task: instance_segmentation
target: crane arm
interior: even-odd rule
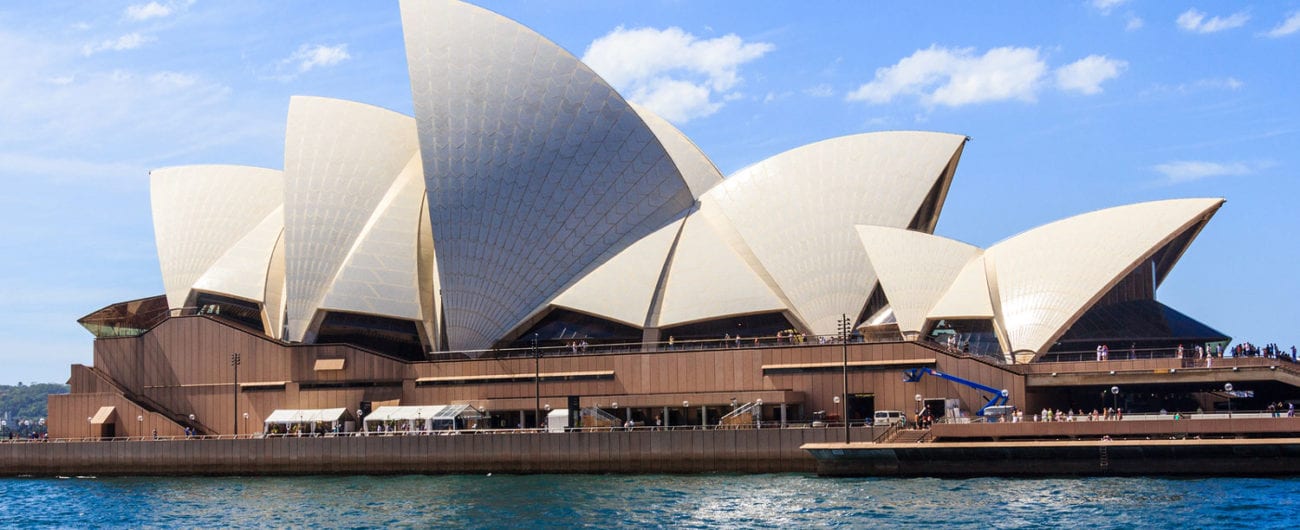
[[[904,382],[911,383],[918,382],[927,374],[986,392],[990,393],[993,397],[977,412],[977,416],[984,416],[985,412],[989,407],[1005,405],[1010,394],[1006,389],[1001,390],[925,367],[904,370]]]

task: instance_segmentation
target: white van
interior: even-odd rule
[[[874,426],[881,426],[900,425],[905,422],[905,416],[902,411],[890,410],[883,410],[874,412],[873,423]]]

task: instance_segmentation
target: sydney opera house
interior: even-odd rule
[[[72,394],[50,398],[53,436],[258,432],[295,412],[356,429],[380,408],[423,407],[472,415],[475,427],[534,427],[544,411],[577,411],[648,425],[713,425],[740,408],[767,422],[862,421],[878,410],[910,410],[938,398],[945,413],[972,414],[990,397],[977,388],[938,378],[904,383],[903,369],[926,367],[1001,390],[1020,408],[1088,408],[1121,399],[1132,409],[1163,407],[1173,399],[1213,408],[1215,378],[1195,365],[1197,346],[1208,356],[1229,337],[1155,300],[1156,290],[1224,200],[1175,199],[1117,207],[1069,217],[979,248],[933,234],[967,141],[963,135],[931,132],[878,132],[833,138],[779,153],[725,177],[692,141],[652,111],[629,102],[572,54],[513,20],[459,1],[407,1],[401,7],[415,117],[356,102],[297,96],[289,104],[282,170],[221,164],[163,168],[151,172],[152,215],[165,294],[104,307],[79,321],[95,335],[93,364],[72,366]],[[1291,384],[1280,373],[1245,369],[1235,373],[1263,393]],[[1125,375],[1123,397],[1101,394]]]

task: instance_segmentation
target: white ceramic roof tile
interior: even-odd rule
[[[957,318],[993,318],[995,314],[992,305],[983,251],[974,257],[962,268],[946,292],[930,311],[929,318],[934,319]]]
[[[1223,199],[1177,199],[1128,205],[1087,213],[1038,227],[996,244],[986,251],[987,266],[995,272],[1003,322],[1013,352],[1043,352],[1093,303],[1136,266],[1186,230],[1207,219],[1221,206]]]
[[[840,314],[857,315],[862,309],[876,280],[854,225],[907,227],[963,144],[965,136],[940,133],[914,132],[883,132],[842,137],[807,145],[775,156],[740,171],[706,193],[701,200],[703,209],[716,208],[727,218],[757,261],[753,268],[765,270],[783,297],[791,303],[795,315],[816,334],[833,334]]]
[[[321,309],[355,312],[411,320],[421,320],[422,314],[418,274],[418,249],[417,245],[424,194],[423,170],[417,153],[410,161],[381,201],[362,230],[321,303]]]
[[[271,263],[272,254],[283,230],[283,206],[281,205],[265,217],[261,222],[227,250],[195,283],[193,289],[218,293],[261,303],[265,301],[267,276]]]
[[[295,97],[291,100],[286,135],[285,160],[285,214],[288,339],[302,341],[308,326],[360,236],[398,177],[419,150],[414,120],[398,113],[359,103],[317,97]]]
[[[979,248],[958,241],[904,229],[875,226],[858,226],[857,229],[871,266],[878,276],[880,283],[902,333],[919,332],[923,330],[927,315],[948,289],[960,271],[974,258],[982,252]],[[983,295],[987,303],[988,296],[987,289]]]
[[[670,224],[637,242],[601,265],[555,299],[555,305],[614,320],[638,328],[644,327],[653,298],[663,272],[669,251],[682,226],[680,221]]]
[[[183,307],[193,285],[228,251],[282,205],[283,178],[280,171],[253,167],[222,165],[199,165],[159,169],[151,172],[151,200],[157,249],[169,306],[173,308]],[[210,290],[221,292],[232,286],[208,284]]]
[[[694,214],[688,217],[674,252],[663,294],[663,299],[656,327],[665,327],[735,315],[742,315],[786,310],[786,306],[710,221],[705,215]]]
[[[693,196],[697,198],[722,181],[723,177],[711,160],[686,136],[678,129],[666,120],[644,107],[633,103],[632,108],[636,111],[659,140],[676,165],[689,186]]]
[[[434,237],[438,247],[438,263],[448,343],[453,350],[486,348],[605,259],[671,222],[694,203],[690,190],[667,153],[641,118],[609,85],[571,54],[527,28],[486,10],[456,1],[402,1],[401,11]]]

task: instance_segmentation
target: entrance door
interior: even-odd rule
[[[848,421],[853,422],[859,422],[873,417],[875,412],[874,403],[874,393],[865,393],[863,394],[850,394],[847,404]]]

